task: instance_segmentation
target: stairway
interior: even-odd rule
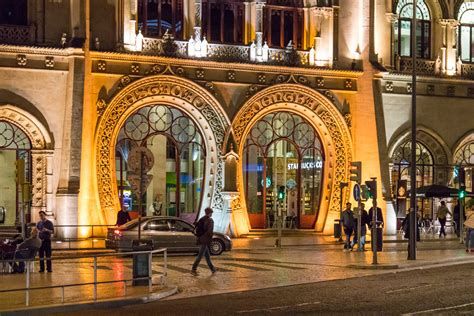
[[[244,238],[258,238],[275,237],[279,234],[277,229],[251,229],[248,234],[244,234],[239,237]],[[283,229],[282,232],[282,236],[301,237],[318,235],[322,234],[312,230],[289,229]]]

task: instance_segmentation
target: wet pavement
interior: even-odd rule
[[[465,262],[474,262],[474,254],[466,253],[463,246],[452,236],[446,239],[440,239],[430,235],[424,237],[422,242],[418,243],[417,260],[407,261],[407,243],[399,236],[385,236],[384,250],[377,254],[378,265],[373,265],[373,255],[372,251],[360,252],[343,252],[342,245],[331,236],[311,235],[286,237],[282,241],[283,248],[274,247],[276,237],[258,237],[243,239],[234,239],[234,250],[211,259],[219,270],[214,276],[205,265],[204,259],[198,270],[201,275],[193,277],[190,272],[194,258],[193,254],[172,255],[168,257],[167,268],[167,286],[177,285],[179,292],[167,298],[172,299],[213,294],[234,292],[358,277],[410,269],[426,268],[431,266],[450,265]],[[36,272],[32,273],[30,287],[35,287],[93,282],[93,258],[65,259],[54,262],[54,273],[38,273],[38,265],[36,262]],[[118,258],[112,257],[98,258],[97,267],[99,281],[108,281],[131,278],[133,265],[131,257]],[[148,286],[133,286],[128,282],[125,290],[124,282],[98,285],[98,299],[129,296],[148,295]],[[61,303],[62,288],[31,291],[30,298],[31,306]],[[91,301],[93,297],[93,285],[73,287],[66,287],[64,291],[65,303]],[[20,291],[0,294],[0,310],[14,309],[24,307],[25,294]],[[0,274],[0,290],[24,288],[26,283],[26,274]],[[152,269],[154,274],[158,275],[164,272],[163,257],[157,257],[153,259]],[[72,256],[91,253],[91,251],[70,252],[56,251],[55,256]],[[153,289],[155,293],[168,289],[155,284]]]

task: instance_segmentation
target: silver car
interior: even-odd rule
[[[166,216],[141,217],[141,229],[140,233],[142,241],[151,243],[154,249],[161,248],[166,248],[170,251],[189,252],[197,252],[200,246],[196,244],[197,237],[193,234],[194,229],[193,225],[177,217]],[[106,242],[106,248],[121,251],[132,251],[134,243],[138,242],[138,234],[139,220],[135,219],[119,227],[112,228],[108,228]],[[230,251],[232,248],[232,242],[229,236],[218,232],[214,232],[210,247],[210,251],[212,255],[219,255],[224,251]]]

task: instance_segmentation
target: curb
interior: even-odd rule
[[[381,263],[383,264],[352,264],[345,266],[348,268],[360,269],[369,270],[387,270],[398,269],[400,268],[398,264],[385,264]]]
[[[53,313],[65,313],[83,311],[94,309],[116,308],[131,305],[142,304],[157,301],[175,294],[179,291],[177,286],[168,286],[164,290],[146,295],[139,295],[131,297],[116,297],[109,299],[100,300],[95,302],[91,301],[53,305],[47,305],[35,307],[17,308],[19,309],[0,311],[0,315],[26,315],[24,314],[33,315],[49,315]]]

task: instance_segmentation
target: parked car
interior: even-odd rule
[[[170,251],[189,252],[196,252],[200,249],[196,242],[196,237],[193,232],[195,230],[193,225],[177,217],[167,216],[152,216],[141,218],[141,240],[146,241],[151,241],[154,249],[161,248],[166,248]],[[118,251],[133,251],[133,241],[138,241],[139,221],[137,218],[119,227],[112,228],[108,228],[105,244],[107,249],[114,249]],[[210,248],[211,255],[219,255],[224,251],[230,251],[232,248],[232,242],[229,236],[218,232],[214,232]]]

